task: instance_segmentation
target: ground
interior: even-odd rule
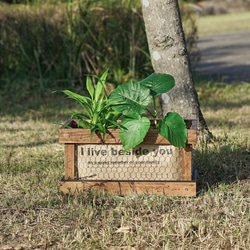
[[[242,31],[238,32],[233,32],[220,34],[204,35],[199,37],[198,42],[198,49],[200,50],[201,56],[200,60],[197,64],[193,65],[195,70],[199,75],[220,79],[224,82],[240,81],[249,82],[250,78],[250,52],[249,54],[250,47],[249,43],[250,39],[250,31]]]

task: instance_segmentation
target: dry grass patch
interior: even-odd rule
[[[230,32],[241,31],[245,31],[250,30],[250,12],[242,12],[240,13],[236,13],[223,15],[213,16],[206,16],[197,18],[197,20],[198,34],[201,35],[212,34]]]
[[[135,196],[124,197],[97,195],[86,193],[79,197],[71,197],[59,195],[52,191],[53,204],[48,207],[48,194],[28,200],[26,195],[22,195],[26,206],[19,207],[20,201],[12,198],[9,202],[8,207],[1,207],[1,213],[2,217],[1,221],[2,235],[0,239],[2,244],[14,246],[18,244],[35,248],[68,249],[108,249],[112,246],[130,246],[136,249],[170,249],[174,248],[181,249],[247,249],[250,242],[248,237],[249,229],[249,201],[246,196],[249,195],[249,185],[240,182],[217,188],[197,198],[168,198],[160,196]]]
[[[200,97],[202,108],[212,131],[216,137],[211,143],[197,145],[194,155],[194,164],[197,169],[198,177],[198,196],[194,198],[169,197],[150,195],[134,195],[123,197],[114,195],[98,194],[91,192],[84,192],[79,196],[62,195],[58,190],[58,182],[63,174],[63,146],[58,144],[58,126],[49,123],[52,119],[52,113],[46,111],[43,117],[25,120],[22,116],[11,117],[11,115],[0,117],[0,229],[0,249],[123,249],[168,249],[248,249],[250,242],[249,236],[250,218],[249,208],[250,204],[249,133],[249,84],[236,84],[228,86],[219,83],[215,84],[203,83],[197,87]],[[62,117],[60,105],[55,105],[54,114],[58,110],[59,116],[55,116],[58,123]],[[46,106],[41,106],[44,111]]]

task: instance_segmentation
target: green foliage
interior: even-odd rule
[[[36,86],[42,89],[48,87],[56,86],[71,88],[84,85],[86,81],[84,75],[93,73],[100,76],[109,66],[112,83],[119,84],[126,82],[130,79],[141,79],[148,75],[152,70],[140,2],[135,0],[123,1],[107,0],[109,1],[83,0],[76,1],[66,0],[62,1],[56,0],[22,0],[10,2],[23,4],[0,5],[0,78],[1,86],[7,85],[11,82],[17,84],[20,77],[26,76],[28,81],[35,82]],[[186,15],[185,9],[182,13],[183,19]],[[188,25],[188,29],[193,26]]]
[[[169,197],[144,194],[140,195],[133,194],[125,197],[94,192],[86,190],[77,196],[59,194],[58,189],[58,181],[62,177],[64,162],[63,146],[58,144],[58,127],[51,124],[56,120],[59,124],[67,118],[62,114],[78,107],[71,102],[64,102],[60,97],[47,93],[42,99],[40,93],[32,86],[28,93],[31,99],[25,100],[25,91],[22,85],[0,98],[0,142],[0,185],[1,189],[0,208],[0,228],[1,248],[46,249],[107,249],[117,246],[129,249],[236,249],[249,249],[249,214],[250,170],[249,166],[250,158],[249,130],[250,118],[249,114],[250,92],[250,83],[240,83],[228,84],[212,82],[208,84],[204,81],[200,83],[198,78],[196,87],[198,91],[202,110],[215,139],[210,142],[197,144],[193,151],[193,165],[197,171],[197,197]],[[22,95],[23,106],[16,104],[15,99]],[[126,231],[117,234],[117,230],[124,226]]]
[[[156,96],[160,94],[168,92],[169,90],[173,88],[175,84],[175,80],[174,79],[171,75],[167,75],[158,73],[159,74],[152,74],[148,77],[140,82],[142,85],[150,89],[150,92],[152,96]]]
[[[181,116],[177,113],[173,112],[169,113],[164,117],[164,119],[159,122],[159,132],[163,137],[168,138],[168,139],[173,145],[185,148],[185,143],[186,143],[185,139],[187,138],[187,132],[186,125],[184,121]]]
[[[99,78],[95,76],[98,80],[98,81],[95,87],[90,77],[88,75],[86,84],[90,97],[80,95],[68,90],[63,90],[62,92],[72,99],[76,100],[81,106],[83,110],[83,113],[74,112],[71,114],[71,118],[76,118],[78,121],[78,126],[84,128],[91,129],[91,138],[96,131],[97,131],[103,134],[103,139],[105,139],[106,131],[109,128],[116,127],[120,125],[115,121],[120,117],[120,113],[115,111],[111,111],[111,105],[108,101],[108,97],[104,87],[108,71],[107,69],[99,80]]]
[[[158,127],[156,120],[157,114],[155,103],[155,96],[162,94],[174,87],[175,82],[172,76],[165,74],[158,74],[154,73],[140,82],[134,82],[132,81],[126,84],[118,86],[108,97],[104,86],[107,76],[108,70],[106,70],[95,86],[88,75],[86,85],[90,97],[81,96],[68,90],[63,91],[64,94],[80,103],[83,109],[83,113],[72,112],[71,117],[78,119],[78,126],[91,129],[91,138],[94,132],[98,132],[103,134],[103,139],[105,139],[106,129],[113,127],[119,127],[120,129],[119,135],[125,151],[126,151],[135,147],[143,141],[150,127],[150,120],[146,117],[141,117],[147,111],[155,121],[155,125]],[[177,147],[181,147],[185,148],[187,137],[187,131],[185,123],[179,114],[172,112],[166,115],[163,120],[159,122],[159,133],[164,137],[169,140],[170,143]],[[152,112],[146,107],[153,101],[154,107],[154,111]],[[117,121],[122,114],[122,120],[120,124]]]
[[[174,87],[175,82],[173,77],[167,74],[153,73],[145,79],[139,82],[130,82],[124,85],[120,85],[117,89],[112,92],[109,98],[110,102],[118,102],[111,107],[117,111],[121,112],[124,116],[124,122],[122,122],[120,133],[121,140],[124,147],[125,151],[130,149],[142,142],[148,131],[150,123],[149,119],[145,117],[141,118],[141,115],[147,111],[152,117],[156,121],[157,115],[155,101],[155,97],[170,90]],[[184,121],[178,113],[170,112],[165,116],[163,121],[160,121],[159,126],[159,131],[162,136],[169,140],[172,145],[185,148],[187,137],[187,129]],[[146,107],[153,101],[154,110],[152,112]],[[157,127],[158,124],[155,122]]]
[[[128,115],[122,120],[121,124],[121,128],[119,134],[120,137],[123,144],[124,150],[126,151],[134,147],[143,142],[143,140],[147,133],[149,129],[150,125],[150,121],[147,117],[142,117],[138,114],[134,113]]]
[[[81,0],[76,2],[61,3],[57,6],[49,3],[47,4],[36,1],[31,5],[13,5],[9,8],[0,8],[0,76],[5,79],[14,74],[16,78],[21,74],[29,75],[36,79],[40,79],[40,86],[43,87],[53,84],[57,86],[70,86],[83,85],[83,74],[90,74],[93,72],[98,76],[108,67],[113,68],[110,74],[116,84],[126,81],[130,78],[140,77],[152,69],[149,62],[149,56],[142,17],[140,13],[134,10],[138,8],[137,4],[133,1],[120,1],[118,5],[116,1],[95,1],[91,0],[85,1]],[[136,37],[145,37],[139,39]]]
[[[116,105],[113,105],[113,109],[120,112],[124,115],[130,114],[133,113],[137,113],[140,115],[144,113],[146,109],[146,106],[150,104],[152,100],[152,96],[151,96],[149,88],[143,86],[137,82],[132,82],[132,81],[128,83],[127,84],[118,86],[111,94],[109,98],[110,102],[116,103]]]

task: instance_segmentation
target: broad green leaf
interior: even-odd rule
[[[99,123],[98,125],[97,123],[98,132],[103,134],[102,138],[104,141],[106,134],[106,127],[102,125],[104,124]]]
[[[94,96],[95,89],[94,88],[93,83],[90,77],[88,75],[86,81],[86,86],[88,91],[90,95],[92,100],[93,100]]]
[[[133,148],[142,142],[148,131],[150,126],[150,121],[149,119],[145,117],[141,117],[137,114],[132,114],[124,118],[121,123],[121,128],[119,134],[121,140],[125,151],[129,151],[128,150]]]
[[[175,84],[175,80],[174,79],[171,75],[158,73],[154,73],[149,76],[141,81],[139,82],[144,86],[145,86],[150,89],[151,94],[154,96],[168,92],[169,90],[173,88]]]
[[[173,145],[177,147],[181,147],[185,148],[186,143],[187,139],[187,130],[186,125],[182,117],[177,113],[173,112],[169,112],[164,118],[164,119],[159,122],[159,134],[163,136],[165,138]]]
[[[117,105],[113,105],[112,108],[113,109],[125,115],[129,114],[130,113],[135,113],[142,114],[145,112],[146,106],[150,104],[152,100],[152,97],[148,88],[144,86],[143,86],[138,82],[130,82],[124,85],[120,85],[113,91],[109,97],[109,102]]]

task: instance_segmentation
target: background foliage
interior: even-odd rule
[[[1,86],[13,85],[13,82],[28,82],[29,88],[40,88],[58,86],[74,87],[85,83],[85,74],[92,74],[101,75],[109,66],[112,81],[116,84],[123,83],[134,78],[140,79],[153,72],[150,60],[140,3],[138,0],[119,1],[111,0],[107,1],[83,0],[74,1],[70,0],[60,1],[51,0],[37,1],[18,0],[9,2],[20,4],[0,4],[0,80]],[[189,51],[195,47],[196,31],[195,21],[190,11],[182,6],[182,12]]]

